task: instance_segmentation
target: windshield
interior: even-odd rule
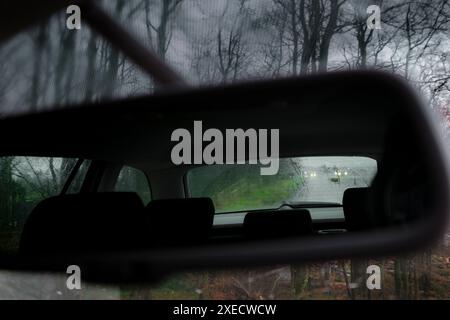
[[[349,188],[356,187],[368,187],[377,171],[377,163],[374,159],[363,157],[329,156],[331,157],[302,157],[281,159],[278,174],[271,176],[260,175],[260,165],[247,164],[243,165],[214,165],[195,168],[189,171],[186,178],[188,190],[191,197],[212,197],[217,213],[257,210],[262,209],[277,208],[284,204],[299,205],[323,204],[324,206],[332,204],[341,204],[344,191]]]

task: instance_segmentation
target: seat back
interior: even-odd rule
[[[100,250],[120,250],[135,249],[143,243],[144,221],[142,211],[144,207],[142,201],[136,193],[107,192],[109,193],[87,193],[55,196],[42,201],[33,209],[26,222],[22,234],[20,244],[20,253],[35,254],[54,252],[96,252]]]
[[[343,198],[343,207],[345,219],[346,229],[349,231],[366,230],[371,228],[372,224],[369,213],[367,209],[368,200],[370,189],[368,188],[349,188],[344,191]]]
[[[309,211],[304,209],[296,209],[294,210],[255,211],[247,213],[244,219],[244,233],[247,237],[252,238],[283,237],[308,235],[312,233],[312,219]]]
[[[211,233],[215,210],[213,202],[210,198],[181,198],[179,199],[169,199],[153,200],[147,205],[145,209],[149,231],[150,241],[155,245],[174,245],[200,243],[207,241]]]

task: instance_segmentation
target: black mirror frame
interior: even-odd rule
[[[224,244],[215,246],[126,253],[111,256],[103,255],[76,257],[62,257],[56,262],[50,258],[43,257],[38,261],[28,261],[24,258],[0,257],[0,268],[41,271],[62,270],[72,263],[82,265],[83,275],[87,280],[99,282],[114,282],[153,281],[161,275],[173,271],[206,268],[217,268],[269,264],[298,263],[354,257],[383,256],[419,249],[431,244],[439,238],[447,228],[448,216],[450,210],[449,158],[442,139],[436,127],[437,123],[431,111],[403,79],[386,73],[370,71],[334,73],[297,78],[256,82],[219,88],[184,90],[161,94],[158,99],[183,94],[205,95],[204,100],[208,94],[225,93],[233,90],[238,94],[242,94],[249,88],[253,90],[262,89],[272,86],[276,87],[293,86],[312,83],[334,83],[339,84],[366,81],[375,85],[389,86],[408,107],[413,124],[425,140],[426,154],[431,158],[439,177],[436,181],[439,194],[435,197],[440,200],[435,205],[436,210],[426,219],[410,225],[407,232],[395,227],[385,229],[378,231],[348,234],[344,237],[331,235],[322,238],[288,239],[267,240],[263,243]]]

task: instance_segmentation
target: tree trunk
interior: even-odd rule
[[[327,70],[328,59],[330,43],[332,38],[335,33],[339,11],[338,0],[331,0],[330,5],[330,17],[324,33],[321,40],[319,56],[319,72],[326,72]]]

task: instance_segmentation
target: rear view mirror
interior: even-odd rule
[[[38,205],[39,214],[32,216],[37,222],[26,222],[22,237],[23,248],[17,254],[4,256],[0,267],[40,270],[64,270],[69,265],[80,265],[86,278],[95,281],[134,281],[151,280],[161,274],[177,270],[301,262],[357,256],[385,255],[417,249],[437,239],[445,231],[449,205],[448,160],[438,133],[438,123],[405,82],[394,76],[373,72],[348,72],[242,84],[224,87],[188,90],[98,105],[86,106],[2,120],[0,124],[0,134],[26,131],[35,133],[32,137],[16,136],[2,145],[2,155],[39,155],[68,156],[112,163],[128,163],[148,169],[154,199],[144,208],[123,205],[118,195],[90,193]],[[298,198],[274,197],[285,181]],[[66,209],[51,209],[57,201],[72,204]],[[36,223],[41,233],[27,231],[27,224]],[[102,200],[112,208],[106,215]],[[274,180],[279,183],[276,188],[267,188]],[[225,183],[213,185],[221,176]],[[318,196],[305,197],[306,191]],[[53,132],[67,132],[63,137]],[[56,215],[48,215],[51,210],[58,211]],[[56,230],[57,220],[62,229]],[[230,196],[234,191],[240,198]]]

